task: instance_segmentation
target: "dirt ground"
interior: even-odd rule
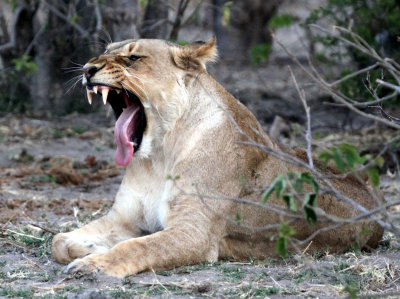
[[[371,253],[350,252],[342,255],[334,255],[324,252],[316,256],[303,255],[293,256],[287,259],[269,259],[261,261],[250,260],[242,263],[223,261],[216,263],[183,267],[169,271],[143,273],[124,279],[115,279],[101,275],[80,277],[63,274],[63,266],[54,262],[50,253],[51,239],[56,232],[71,230],[105,213],[111,205],[124,171],[113,162],[114,147],[112,121],[101,114],[84,115],[76,115],[50,120],[38,120],[25,117],[8,116],[0,119],[0,297],[15,298],[45,297],[50,298],[108,298],[163,297],[193,298],[198,297],[245,298],[294,298],[301,297],[335,298],[353,295],[363,295],[381,297],[385,294],[392,294],[394,298],[400,296],[400,246],[390,233],[386,235],[379,249]],[[398,179],[387,177],[382,181],[381,188],[388,199],[398,198],[400,187]]]

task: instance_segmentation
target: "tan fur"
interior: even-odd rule
[[[99,270],[106,274],[121,277],[152,269],[165,269],[208,261],[215,261],[219,258],[240,259],[251,257],[275,256],[276,229],[256,230],[248,227],[260,227],[289,220],[273,211],[235,202],[224,198],[239,198],[260,203],[261,192],[256,189],[271,184],[277,174],[302,170],[280,161],[255,147],[247,146],[239,143],[247,140],[239,131],[235,124],[246,134],[256,141],[278,150],[283,150],[266,135],[253,115],[206,72],[205,63],[216,58],[215,38],[206,43],[178,46],[161,40],[132,40],[110,45],[104,54],[92,59],[87,65],[105,66],[92,78],[92,82],[127,88],[138,95],[145,108],[147,126],[140,150],[134,155],[116,197],[114,205],[107,215],[77,230],[55,236],[52,249],[54,258],[61,263],[71,263],[66,270],[87,272]],[[341,252],[350,248],[357,241],[361,247],[376,246],[382,235],[382,230],[375,222],[365,220],[321,233],[313,240],[308,252],[320,251]],[[336,188],[369,210],[377,205],[363,184],[351,178],[343,180],[331,180]],[[358,210],[325,193],[318,197],[318,207],[330,214],[343,218],[350,218],[359,214]],[[314,231],[329,224],[323,221],[311,228],[304,220],[298,220],[292,224],[297,233],[296,238],[305,239]],[[144,57],[130,64],[123,58],[133,54]],[[268,203],[283,206],[283,201],[272,197]],[[233,221],[238,212],[242,215],[242,225],[238,225]],[[305,159],[304,152],[287,150]],[[170,176],[181,176],[175,183],[166,177]],[[371,234],[362,234],[362,228],[367,228]]]

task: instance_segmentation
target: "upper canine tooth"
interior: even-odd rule
[[[98,91],[98,86],[93,86],[93,91],[96,95]]]
[[[107,102],[107,99],[109,91],[109,88],[106,87],[102,89],[102,95],[104,106]]]
[[[88,101],[90,105],[92,104],[93,94],[89,89],[86,89],[87,93],[87,95]]]

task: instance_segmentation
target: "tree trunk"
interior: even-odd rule
[[[214,10],[214,31],[216,35],[218,43],[218,47],[221,54],[222,59],[230,63],[240,63],[247,62],[251,59],[250,55],[250,51],[253,46],[264,43],[271,43],[271,37],[267,27],[270,20],[275,14],[279,5],[284,1],[280,0],[254,0],[250,1],[242,0],[233,0],[231,5],[229,6],[230,12],[229,24],[223,24],[223,10],[227,0],[213,0]]]
[[[140,32],[142,38],[157,38],[166,39],[168,34],[168,7],[165,0],[149,0],[146,9]]]

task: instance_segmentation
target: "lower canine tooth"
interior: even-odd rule
[[[87,96],[89,104],[91,105],[92,103],[93,94],[90,90],[86,89],[87,93]]]
[[[102,92],[102,96],[104,105],[107,103],[107,99],[109,91],[109,88],[103,88]]]

